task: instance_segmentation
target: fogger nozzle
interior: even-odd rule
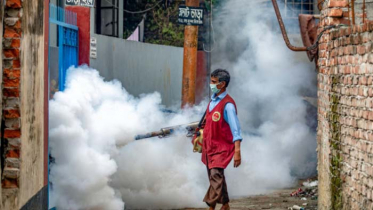
[[[199,122],[194,122],[192,123],[187,124],[183,125],[179,125],[165,128],[163,128],[159,131],[152,132],[144,134],[137,135],[135,136],[135,140],[139,140],[147,138],[150,138],[158,136],[160,138],[166,137],[172,134],[178,129],[185,128],[188,132],[187,137],[193,136],[194,132],[198,126],[199,124]]]

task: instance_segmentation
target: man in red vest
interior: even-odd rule
[[[209,210],[214,210],[217,203],[223,204],[221,210],[229,210],[229,199],[227,187],[224,174],[224,170],[234,157],[234,167],[238,167],[241,163],[240,144],[242,140],[239,122],[237,116],[236,105],[233,99],[227,94],[226,89],[228,87],[230,80],[230,75],[226,70],[218,69],[211,74],[210,86],[213,94],[210,102],[207,108],[205,118],[205,123],[203,135],[202,161],[207,167],[210,185],[203,201],[209,205]]]

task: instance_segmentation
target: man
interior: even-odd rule
[[[203,135],[202,161],[207,167],[210,185],[203,201],[209,205],[209,210],[214,210],[217,203],[223,204],[221,210],[229,210],[229,198],[224,174],[224,170],[234,157],[234,167],[238,167],[241,163],[240,145],[242,138],[240,135],[240,125],[237,116],[235,101],[227,94],[226,89],[228,87],[230,80],[230,75],[226,70],[218,69],[211,73],[210,87],[213,94],[210,102],[207,108],[205,118],[205,123]]]

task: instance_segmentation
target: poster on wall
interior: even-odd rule
[[[94,2],[95,4],[94,0],[65,0],[65,4],[71,6],[79,6],[94,7]]]

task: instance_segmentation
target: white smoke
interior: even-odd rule
[[[104,82],[96,70],[84,66],[69,70],[65,91],[56,93],[50,103],[50,141],[51,153],[56,162],[52,164],[50,178],[52,183],[52,204],[63,209],[123,209],[125,200],[128,207],[144,208],[155,207],[185,207],[198,200],[203,193],[202,186],[207,186],[207,181],[199,179],[204,173],[204,167],[200,164],[198,155],[192,153],[190,140],[182,135],[167,139],[155,139],[132,142],[136,134],[157,130],[161,127],[186,123],[199,120],[196,113],[201,113],[204,107],[196,107],[192,110],[185,110],[176,115],[168,116],[161,111],[160,97],[158,93],[145,95],[138,99],[134,98],[126,92],[118,81]],[[198,118],[192,120],[192,114]],[[177,202],[180,197],[185,197]]]
[[[316,141],[315,132],[311,130],[306,121],[307,110],[306,104],[302,99],[302,94],[307,94],[316,97],[316,87],[315,82],[316,78],[315,65],[304,61],[300,59],[301,53],[305,56],[305,52],[292,52],[286,47],[276,22],[268,23],[272,21],[276,21],[272,5],[256,4],[251,1],[231,0],[223,4],[219,13],[215,15],[217,24],[215,32],[219,38],[216,44],[213,59],[213,68],[226,68],[231,71],[232,78],[229,90],[231,94],[236,100],[239,116],[244,134],[242,146],[243,165],[239,170],[229,168],[227,174],[232,196],[244,196],[248,194],[259,193],[269,190],[291,186],[296,177],[307,177],[315,174],[317,161],[316,156]]]
[[[69,69],[65,91],[56,93],[54,99],[50,101],[50,141],[51,153],[55,160],[51,167],[52,197],[51,204],[63,209],[123,209],[124,207],[134,209],[164,209],[194,207],[204,207],[203,198],[208,186],[207,173],[199,154],[192,153],[192,146],[189,139],[182,134],[178,134],[169,138],[133,141],[133,137],[137,134],[160,129],[162,127],[181,124],[199,120],[207,103],[173,114],[165,114],[162,110],[160,95],[156,93],[135,98],[125,91],[118,81],[104,82],[96,70],[84,66]],[[218,39],[214,53],[214,68],[227,68],[231,73],[232,78],[228,91],[236,101],[244,139],[242,143],[242,165],[236,169],[229,165],[226,174],[229,193],[232,198],[267,192],[275,189],[292,186],[297,177],[305,177],[316,174],[316,141],[315,134],[306,124],[306,106],[301,96],[305,92],[314,94],[315,87],[312,82],[316,77],[311,64],[297,61],[297,54],[290,52],[285,46],[281,36],[268,27],[262,12],[256,7],[237,0],[231,0],[222,6],[215,31]]]

